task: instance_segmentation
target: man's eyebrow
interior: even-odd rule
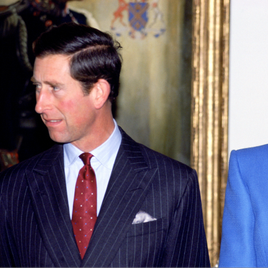
[[[33,77],[32,76],[30,80],[32,81],[30,82],[36,83],[37,82],[35,78]]]
[[[61,83],[56,82],[58,81],[50,81],[52,82],[48,81],[44,81],[44,85],[45,84],[52,86],[56,85],[60,86],[64,85]],[[30,78],[31,82],[36,83],[38,83],[38,81],[33,77]]]

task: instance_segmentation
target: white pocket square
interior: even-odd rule
[[[143,211],[139,211],[136,215],[132,223],[133,224],[138,224],[147,222],[151,221],[155,221],[157,219],[155,218],[154,218],[150,215],[147,213]]]

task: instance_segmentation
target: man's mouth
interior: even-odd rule
[[[59,124],[57,123],[59,123],[63,120],[59,119],[44,119],[44,124],[45,122],[46,126],[50,127],[48,126],[55,126]]]
[[[62,120],[45,120],[48,122],[54,123],[55,122],[60,122]]]

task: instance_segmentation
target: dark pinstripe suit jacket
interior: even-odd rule
[[[0,266],[48,266],[75,267],[82,266],[91,267],[164,266],[199,266],[206,267],[210,266],[203,223],[199,190],[196,172],[188,167],[167,157],[153,151],[135,142],[122,131],[122,141],[99,216],[95,226],[94,232],[84,259],[81,261],[73,234],[68,207],[63,164],[63,145],[57,145],[47,151],[8,169],[0,174]],[[137,224],[132,224],[134,218],[140,209],[158,220]]]

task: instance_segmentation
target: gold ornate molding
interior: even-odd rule
[[[221,224],[224,201],[224,195],[227,177],[228,161],[228,95],[229,73],[229,28],[230,0],[193,0],[193,24],[192,45],[193,49],[192,72],[192,119],[191,126],[192,130],[191,139],[191,165],[198,172],[205,226],[211,263],[212,267],[216,265],[218,260],[220,247],[221,231]]]

